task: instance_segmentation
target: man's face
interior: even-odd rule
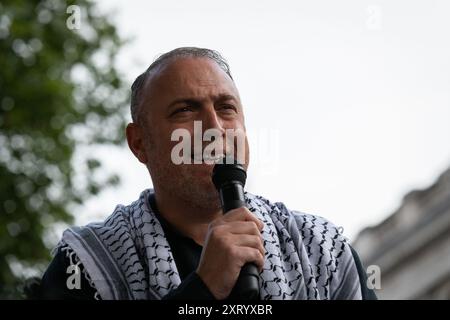
[[[147,79],[142,96],[141,112],[144,138],[143,138],[147,164],[155,187],[169,191],[198,206],[207,208],[212,206],[217,209],[220,205],[217,192],[211,180],[213,165],[205,163],[197,164],[193,163],[176,165],[171,158],[172,150],[180,141],[171,141],[171,136],[175,129],[185,129],[190,133],[191,141],[191,153],[194,154],[194,121],[201,121],[202,131],[212,129],[220,131],[225,140],[225,131],[231,129],[245,133],[244,115],[238,91],[230,77],[213,61],[207,58],[179,58],[162,66]],[[245,159],[244,166],[247,170],[249,158],[247,137],[245,135],[244,149]],[[237,147],[234,143],[223,147],[223,153],[233,147],[236,155]],[[201,141],[201,151],[212,142],[208,141]]]

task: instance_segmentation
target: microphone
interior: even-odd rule
[[[212,180],[219,193],[222,208],[224,213],[234,209],[246,206],[244,194],[244,187],[247,175],[243,166],[237,163],[237,162],[234,158],[224,157],[221,163],[215,163],[212,174]],[[259,273],[257,267],[254,263],[247,263],[242,268],[236,283],[229,297],[232,299],[247,300],[257,300],[259,297]]]

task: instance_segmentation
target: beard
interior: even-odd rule
[[[211,177],[213,165],[201,164],[181,164],[177,165],[171,162],[170,152],[151,152],[148,156],[149,161],[147,166],[156,190],[161,191],[173,198],[175,202],[177,198],[183,203],[185,203],[192,207],[196,207],[203,211],[220,210],[221,207],[219,195],[212,181]],[[161,148],[152,146],[154,147],[147,150],[162,150]]]
[[[221,205],[219,193],[212,182],[212,172],[214,165],[205,163],[197,164],[174,164],[171,159],[171,149],[173,146],[160,144],[161,141],[154,141],[149,134],[146,142],[146,146],[148,161],[147,167],[149,171],[156,191],[157,189],[174,198],[174,202],[178,198],[181,202],[205,212],[212,211],[216,211],[221,209]],[[244,168],[247,169],[249,161],[248,141],[245,138],[245,159]]]
[[[219,194],[214,185],[211,179],[212,169],[213,165],[199,164],[187,164],[175,165],[168,161],[165,165],[161,163],[159,165],[162,170],[156,173],[155,180],[160,181],[159,185],[169,194],[172,194],[192,206],[207,211],[213,210],[215,211],[221,209]]]

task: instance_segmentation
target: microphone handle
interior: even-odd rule
[[[241,269],[238,279],[230,295],[230,299],[243,300],[255,300],[259,299],[259,272],[257,266],[253,263],[246,263]],[[232,181],[220,187],[220,198],[224,214],[225,213],[233,209],[234,209],[246,206],[243,187],[241,183],[237,181]]]

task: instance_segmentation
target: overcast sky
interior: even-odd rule
[[[102,12],[109,12],[121,35],[135,39],[118,56],[118,65],[130,83],[160,54],[180,46],[197,46],[215,49],[221,52],[229,62],[244,105],[252,157],[246,189],[275,201],[283,201],[289,208],[326,217],[344,229],[351,241],[362,228],[379,222],[395,211],[406,192],[429,186],[450,163],[450,1],[440,1],[271,1],[263,0],[241,1],[171,1],[98,0]],[[86,203],[78,215],[77,223],[82,224],[107,217],[118,203],[127,204],[138,198],[140,191],[152,185],[145,167],[136,160],[128,149],[99,148],[91,150],[104,159],[108,170],[119,170],[124,181],[119,188],[110,190]]]

